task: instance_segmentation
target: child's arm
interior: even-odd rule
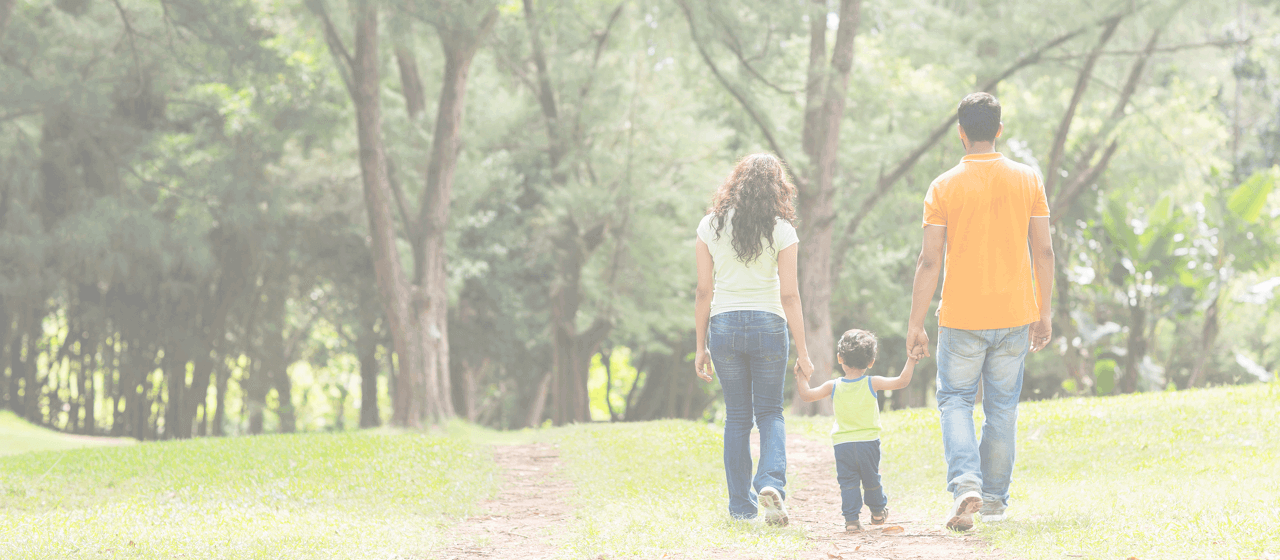
[[[803,374],[802,369],[797,366],[795,370],[797,386],[797,392],[804,402],[814,402],[830,396],[834,388],[835,381],[831,380],[824,383],[817,388],[811,388],[809,384],[810,377]]]
[[[907,387],[910,383],[918,359],[909,357],[900,375],[892,378],[880,376],[872,376],[871,381],[872,389],[876,391],[887,390],[895,390]]]

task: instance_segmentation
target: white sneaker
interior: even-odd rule
[[[767,525],[781,527],[787,526],[789,521],[784,502],[779,491],[771,487],[765,487],[760,490],[758,497],[759,504],[765,511],[765,521]]]
[[[973,528],[973,514],[977,512],[981,506],[983,501],[980,493],[975,491],[969,491],[958,496],[948,514],[948,520],[945,525],[948,530],[967,531]]]
[[[979,519],[985,523],[996,523],[1006,520],[1005,507],[1001,502],[997,501],[992,502],[984,501],[978,512]]]

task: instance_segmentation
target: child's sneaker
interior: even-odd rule
[[[845,528],[846,532],[862,532],[863,528],[859,520],[855,520],[850,521],[846,521]]]
[[[993,523],[1005,520],[1005,506],[999,501],[984,501],[978,512],[980,519],[985,523]]]
[[[765,511],[765,523],[771,526],[784,527],[788,525],[788,517],[782,497],[779,491],[771,487],[763,487],[759,493],[759,504]]]
[[[881,525],[886,522],[889,509],[887,506],[879,510],[872,510],[871,515],[871,519],[870,521],[872,525]]]
[[[980,492],[970,491],[964,493],[957,497],[948,515],[948,520],[945,525],[948,530],[967,531],[973,528],[973,514],[977,513],[983,502]]]

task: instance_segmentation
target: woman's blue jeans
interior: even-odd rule
[[[768,311],[732,311],[715,315],[710,318],[708,344],[715,371],[723,390],[726,407],[726,418],[724,434],[724,461],[729,497],[729,513],[738,518],[754,518],[757,513],[757,494],[763,487],[773,487],[785,496],[786,464],[786,438],[783,414],[783,389],[789,352],[789,333],[785,319]],[[753,482],[750,437],[753,421],[760,431],[760,460]]]
[[[940,327],[937,348],[938,380],[937,399],[940,412],[944,452],[948,468],[948,489],[956,497],[968,491],[979,491],[985,501],[1007,505],[1014,462],[1017,425],[1017,408],[1023,382],[1025,361],[1029,348],[1029,325],[1014,328],[983,330],[965,330]],[[976,437],[972,413],[980,384],[983,391],[984,424],[980,443]]]

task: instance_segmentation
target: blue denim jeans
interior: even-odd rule
[[[864,502],[874,512],[883,510],[887,504],[887,498],[883,491],[879,473],[880,451],[880,440],[841,443],[834,446],[838,482],[840,487],[842,503],[842,513],[847,525],[858,520]],[[860,494],[859,483],[863,489]]]
[[[983,330],[966,330],[940,327],[937,349],[938,381],[937,399],[940,412],[945,458],[948,466],[947,489],[956,497],[968,491],[979,491],[985,501],[995,501],[1007,505],[1014,461],[1018,402],[1022,387],[1026,358],[1029,348],[1029,325],[1014,328]],[[985,418],[980,442],[976,439],[973,418],[974,403],[981,383]]]
[[[724,461],[729,497],[729,511],[732,516],[746,520],[757,515],[757,494],[763,487],[773,487],[785,496],[786,458],[786,438],[783,414],[783,389],[789,352],[789,334],[785,319],[768,311],[732,311],[711,316],[708,335],[709,352],[725,397],[726,417],[724,433]],[[760,459],[753,482],[749,437],[754,422],[760,432]]]

